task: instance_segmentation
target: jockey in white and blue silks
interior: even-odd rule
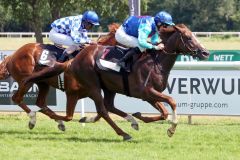
[[[124,21],[124,22],[116,32],[115,37],[118,43],[122,44],[128,47],[133,47],[126,54],[117,64],[122,67],[124,67],[124,62],[134,54],[136,53],[140,53],[147,49],[152,49],[159,50],[163,49],[164,46],[160,41],[158,30],[162,27],[164,27],[175,24],[172,22],[172,18],[170,14],[164,11],[161,12],[157,13],[158,14],[154,17],[148,16],[131,16]],[[151,43],[150,43],[146,40],[149,38],[151,39]]]
[[[70,54],[74,52],[75,50],[79,49],[79,46],[83,44],[89,43],[93,42],[88,38],[87,31],[91,29],[94,25],[99,25],[99,19],[97,14],[93,11],[85,11],[83,15],[73,16],[61,18],[54,21],[51,25],[52,28],[49,34],[49,39],[56,44],[68,46],[69,47],[65,50],[64,54]]]
[[[79,49],[79,46],[86,43],[94,43],[88,38],[87,33],[87,31],[91,29],[94,25],[99,25],[99,19],[97,14],[93,11],[86,11],[83,15],[67,17],[56,20],[51,24],[52,28],[49,34],[49,39],[55,43],[55,44],[68,46],[68,48],[64,51],[62,55],[56,57],[60,57],[57,62],[56,61],[52,67],[46,67],[41,70],[37,72],[35,72],[30,76],[26,77],[23,81],[23,85],[33,81],[40,80],[54,76],[59,74],[63,72],[64,70],[61,63],[65,60],[67,56],[74,52],[75,50]]]

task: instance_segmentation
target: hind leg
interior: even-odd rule
[[[98,114],[107,121],[108,124],[114,129],[117,134],[123,137],[123,140],[130,140],[131,138],[131,136],[130,136],[117,126],[109,116],[109,115],[106,108],[105,107],[102,95],[101,94],[101,90],[96,87],[95,88],[94,86],[95,90],[92,90],[92,92],[90,96],[90,98],[94,101],[96,108]]]
[[[31,111],[25,103],[23,103],[23,98],[24,96],[28,91],[32,85],[33,84],[26,85],[28,86],[23,86],[20,84],[18,89],[14,94],[12,98],[13,102],[14,102],[18,105],[19,105],[28,115]]]
[[[105,89],[104,90],[104,104],[106,107],[106,108],[108,111],[117,115],[124,118],[125,119],[129,122],[131,122],[131,127],[136,130],[139,130],[139,126],[136,120],[130,115],[118,109],[114,106],[114,100],[116,93],[111,92]],[[97,121],[102,117],[97,114],[95,117],[84,117],[79,120],[79,122],[84,123],[84,122],[87,123],[93,123]]]
[[[35,125],[36,121],[36,113],[32,111],[31,110],[24,102],[23,104],[23,97],[28,91],[32,85],[32,84],[27,85],[29,86],[23,86],[19,83],[17,84],[20,84],[19,88],[14,94],[12,98],[13,102],[14,102],[24,110],[28,115],[30,119],[29,124],[29,129],[33,129]]]
[[[131,127],[136,130],[139,130],[139,126],[136,120],[130,115],[116,108],[114,104],[114,100],[116,93],[114,93],[105,89],[104,92],[104,103],[106,107],[106,108],[108,111],[117,115],[124,118],[125,119],[129,122],[131,122]]]

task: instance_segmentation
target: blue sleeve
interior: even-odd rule
[[[151,32],[152,28],[151,30],[151,25],[148,24],[150,23],[142,23],[139,25],[138,34],[138,42],[140,47],[148,49],[152,49],[153,47],[153,45],[147,42],[148,37]]]
[[[161,42],[160,41],[160,40],[158,32],[156,32],[151,38],[151,43],[155,45]]]

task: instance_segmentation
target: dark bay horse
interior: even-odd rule
[[[165,49],[161,51],[152,50],[145,53],[133,64],[132,71],[128,76],[129,84],[129,89],[132,97],[138,98],[148,102],[163,114],[157,117],[142,117],[140,113],[134,116],[144,121],[149,122],[166,119],[167,113],[165,108],[162,102],[168,103],[171,107],[172,111],[172,125],[168,130],[168,135],[172,136],[176,130],[177,122],[176,102],[173,98],[162,93],[166,87],[169,74],[179,54],[186,54],[203,59],[207,59],[209,56],[209,51],[204,48],[188,28],[184,25],[180,24],[175,26],[173,28],[161,30],[161,37],[165,45]],[[106,46],[93,45],[83,49],[79,55],[73,60],[69,66],[72,73],[80,84],[87,88],[87,91],[85,96],[91,98],[95,103],[98,114],[102,117],[111,125],[118,135],[123,136],[124,141],[132,138],[116,125],[109,116],[106,107],[107,101],[110,105],[114,103],[114,98],[116,93],[125,94],[121,75],[115,74],[98,69],[95,62],[98,56],[99,52],[103,52]],[[104,100],[101,91],[103,87],[104,93]]]
[[[21,84],[22,80],[32,74],[36,71],[40,70],[44,66],[39,66],[38,63],[39,58],[42,52],[43,48],[42,44],[34,43],[30,43],[32,44],[27,44],[18,49],[13,55],[7,57],[0,65],[0,80],[5,79],[10,75],[18,82],[19,86],[18,90],[11,99],[17,104],[29,115],[30,119],[29,124],[29,128],[31,129],[35,126],[36,120],[36,113],[31,111],[31,110],[23,101],[23,97],[24,95],[32,85],[32,83],[25,86]],[[46,98],[50,86],[54,87],[59,89],[58,80],[58,76],[53,76],[55,77],[48,78],[36,83],[38,85],[39,91],[36,103],[37,106],[41,108],[41,112],[53,119],[62,119],[58,121],[59,125],[58,126],[60,130],[65,130],[65,126],[61,120],[68,121],[72,120],[75,107],[77,102],[80,98],[84,97],[86,90],[82,85],[78,83],[69,70],[64,71],[64,87],[67,99],[66,108],[67,111],[66,116],[60,116],[56,114],[50,109],[47,107]],[[131,122],[131,126],[135,129],[138,129],[138,124],[132,116],[119,110],[113,106],[109,106],[109,111],[118,115],[126,119]],[[115,31],[117,24],[109,25],[110,34]],[[60,66],[63,70],[68,66],[64,64]]]

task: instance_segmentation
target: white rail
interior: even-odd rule
[[[203,37],[210,37],[218,35],[224,36],[226,35],[238,37],[240,38],[240,32],[193,32],[196,36]],[[16,37],[20,38],[25,37],[35,37],[35,33],[33,32],[0,32],[0,37],[8,37],[6,38]],[[106,35],[108,33],[106,32],[89,32],[88,35],[92,38],[97,38],[102,35]],[[42,33],[43,37],[47,37],[49,36],[49,32],[44,32]]]
[[[185,62],[176,62],[173,68],[173,70],[240,70],[240,61],[231,61],[217,62],[211,61],[213,62],[205,61],[207,62],[201,61],[187,61]]]

